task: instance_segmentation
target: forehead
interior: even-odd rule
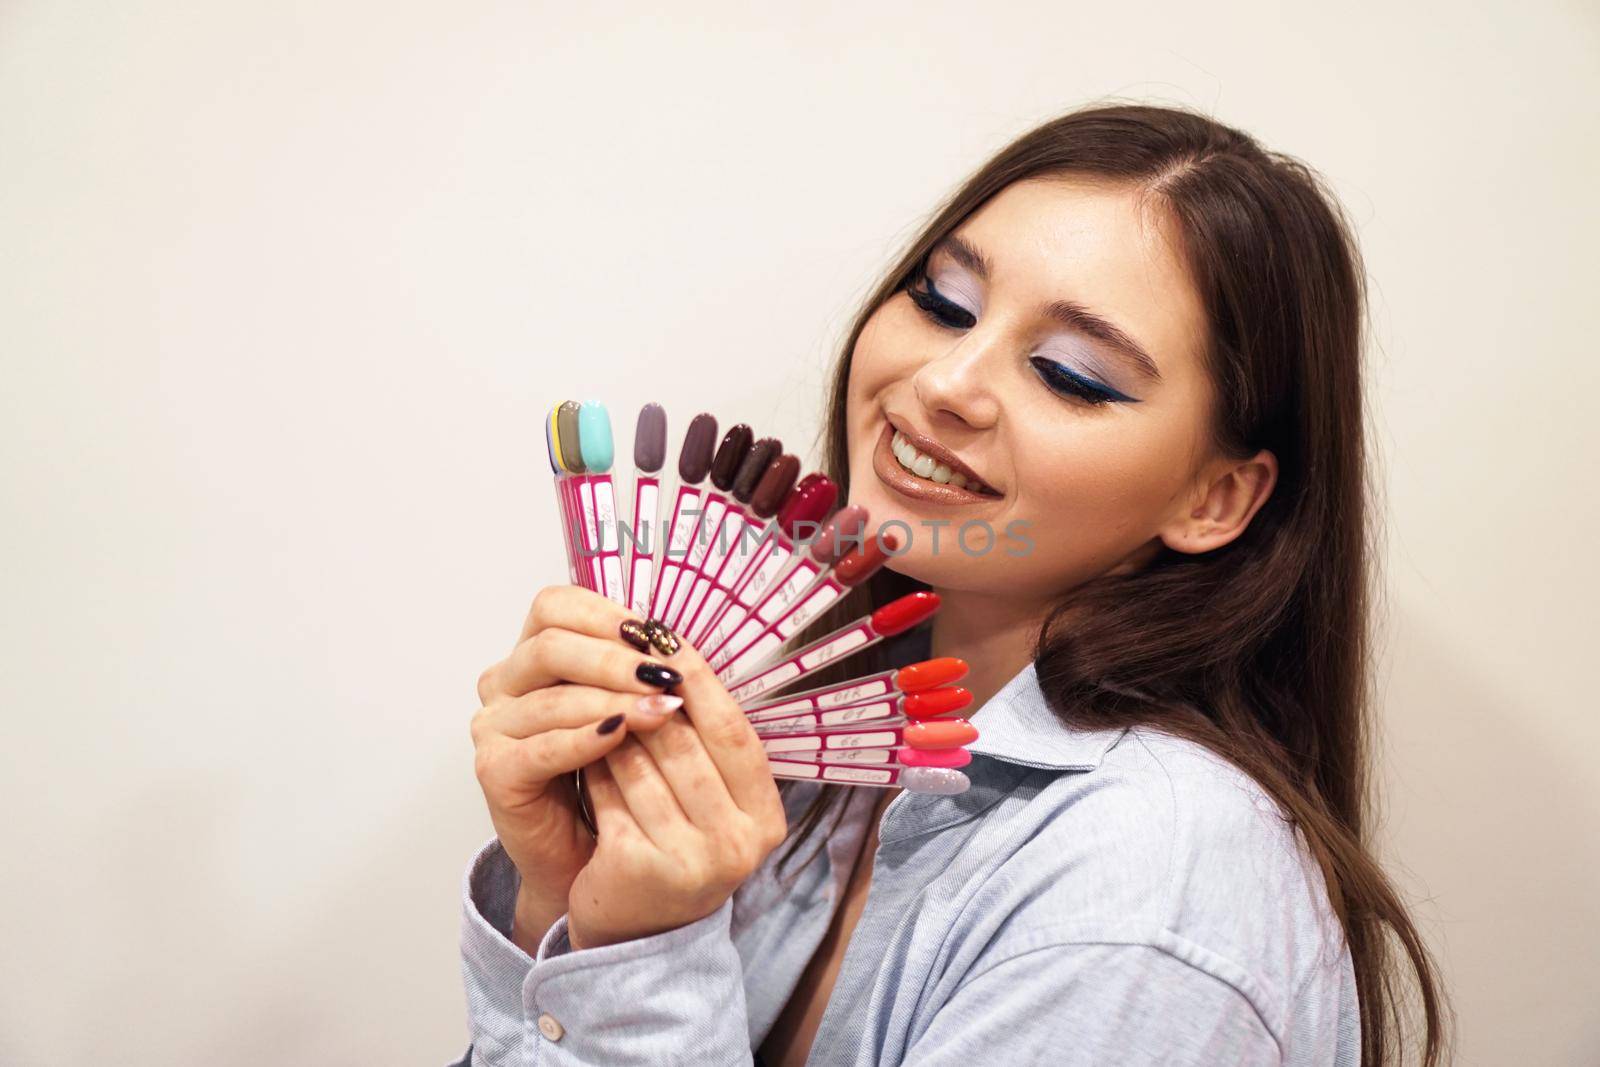
[[[1166,376],[1197,360],[1204,339],[1205,315],[1183,256],[1178,232],[1168,212],[1141,203],[1135,187],[1075,177],[1054,177],[1016,182],[999,193],[956,230],[985,254],[993,269],[987,288],[994,298],[1023,313],[1056,300],[1075,300],[1120,326],[1148,351]]]

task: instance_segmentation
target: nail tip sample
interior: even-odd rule
[[[603,403],[596,401],[584,401],[579,407],[578,416],[579,448],[584,463],[589,472],[602,473],[610,470],[614,460],[614,441],[612,435],[609,414]]]
[[[740,503],[748,505],[752,502],[753,496],[765,473],[773,462],[782,452],[782,442],[774,438],[764,438],[754,442],[741,463],[733,481],[732,494]]]
[[[637,419],[634,441],[634,464],[638,470],[652,474],[660,471],[665,462],[667,447],[667,423],[665,411],[660,404],[651,401],[641,408]]]
[[[940,604],[940,596],[930,591],[917,591],[902,597],[874,611],[871,616],[872,629],[881,636],[893,636],[920,624],[936,612]]]
[[[568,400],[561,403],[556,409],[555,422],[555,438],[563,466],[569,473],[582,474],[587,472],[582,456],[580,444],[579,417],[580,405],[575,401]]]
[[[904,770],[900,778],[900,783],[907,791],[943,795],[953,795],[965,792],[971,785],[969,777],[959,770],[947,768],[923,767],[911,767]]]
[[[679,477],[686,484],[697,484],[704,480],[711,468],[716,444],[717,424],[716,418],[708,413],[699,413],[691,420],[680,451],[679,464]]]
[[[733,488],[734,480],[754,442],[753,432],[748,425],[739,423],[729,429],[714,454],[709,474],[711,482],[719,491],[727,492]]]
[[[860,545],[868,515],[866,509],[858,505],[849,505],[838,510],[829,520],[812,547],[812,555],[818,562],[828,566],[834,565],[854,547]]]
[[[783,453],[771,462],[752,493],[751,510],[758,518],[769,519],[776,515],[793,488],[800,471],[800,460],[792,454]]]
[[[902,691],[911,693],[951,684],[965,677],[968,672],[968,665],[964,660],[954,657],[939,657],[910,664],[899,669],[896,674],[896,683]]]
[[[549,416],[544,421],[544,433],[547,450],[547,457],[554,475],[562,474],[562,469],[555,434],[555,412],[553,408]]]

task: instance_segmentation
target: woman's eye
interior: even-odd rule
[[[1030,357],[1030,362],[1046,385],[1058,394],[1072,396],[1095,405],[1116,402],[1134,402],[1135,398],[1127,396],[1112,388],[1076,373],[1059,363],[1044,357]]]
[[[907,292],[915,304],[930,320],[945,328],[964,329],[972,327],[977,321],[973,314],[947,298],[937,290],[931,279],[924,275],[921,279],[922,289],[915,282],[907,288]]]

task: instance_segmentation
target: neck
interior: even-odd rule
[[[1048,605],[1020,606],[1016,599],[972,591],[936,589],[942,604],[931,625],[930,651],[933,657],[955,656],[969,664],[969,674],[959,683],[973,693],[972,711],[978,709],[1031,661],[1039,627],[1049,609]]]

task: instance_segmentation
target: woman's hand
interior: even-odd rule
[[[656,730],[626,738],[585,774],[599,834],[595,852],[577,876],[569,897],[569,939],[576,950],[634,939],[682,926],[714,912],[787,836],[786,816],[764,749],[749,720],[696,649],[681,641],[679,650],[663,659],[682,674],[683,714],[673,714]]]
[[[662,664],[624,643],[619,627],[634,616],[604,596],[576,586],[550,586],[535,596],[515,647],[506,658],[483,671],[477,686],[482,707],[472,719],[476,771],[498,839],[521,876],[512,940],[531,954],[550,925],[566,911],[571,884],[595,850],[594,838],[580,820],[572,771],[602,758],[635,731],[657,729],[679,701],[673,697],[649,702],[665,708],[654,714],[639,707],[641,696],[663,693],[663,685],[677,680],[671,672],[656,685],[641,679],[637,671],[642,663]]]

